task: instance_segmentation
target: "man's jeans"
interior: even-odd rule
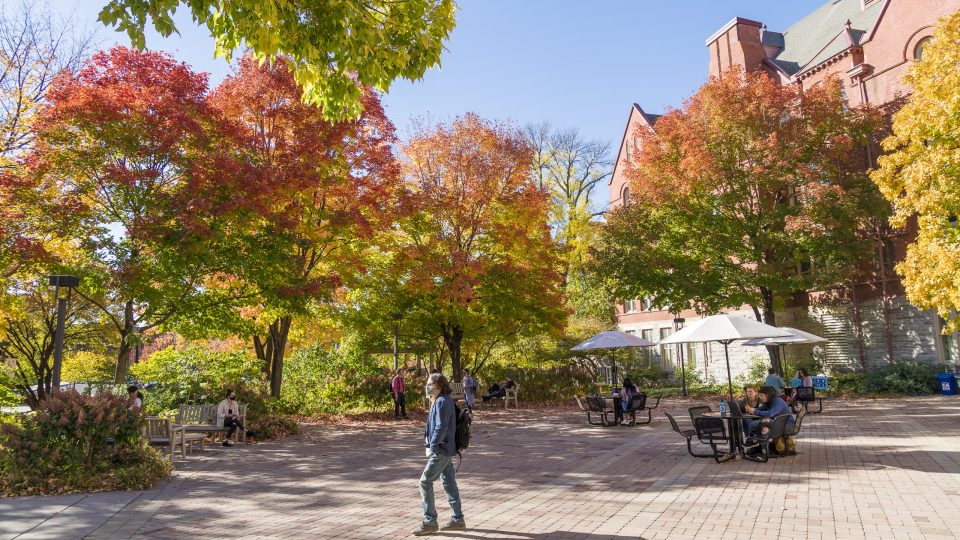
[[[426,524],[437,523],[438,516],[435,504],[433,485],[437,478],[441,479],[444,490],[447,494],[449,503],[452,510],[452,519],[459,521],[463,520],[460,497],[455,477],[455,470],[452,460],[452,456],[432,454],[428,459],[420,481],[420,490],[424,514],[423,522]]]
[[[405,407],[405,395],[403,392],[399,392],[395,398],[395,417],[406,417],[407,415]]]

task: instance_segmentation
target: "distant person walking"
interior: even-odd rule
[[[424,516],[421,525],[412,531],[413,535],[420,536],[436,533],[440,530],[434,495],[434,482],[439,478],[447,495],[452,511],[451,519],[441,529],[445,531],[466,529],[452,458],[456,453],[456,406],[451,396],[451,386],[443,374],[430,374],[425,387],[425,395],[429,396],[431,403],[425,430],[425,450],[427,462],[420,480],[420,491]]]
[[[138,411],[142,409],[143,403],[143,394],[139,391],[139,387],[135,385],[132,385],[127,388],[128,392],[127,409]]]
[[[405,407],[405,390],[403,373],[403,369],[398,369],[395,376],[391,381],[391,389],[394,397],[395,407],[395,419],[408,418]]]

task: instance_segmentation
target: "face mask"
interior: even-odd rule
[[[428,396],[433,396],[437,394],[438,390],[435,385],[426,385],[425,388],[425,394]]]

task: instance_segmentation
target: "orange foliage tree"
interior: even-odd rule
[[[565,319],[560,252],[550,234],[548,224],[549,194],[529,181],[532,151],[519,131],[469,114],[446,125],[437,125],[414,136],[404,148],[404,171],[408,189],[407,206],[414,211],[402,224],[393,274],[400,280],[401,297],[420,324],[438,333],[449,350],[454,379],[458,380],[461,373],[461,348],[464,340],[481,334],[507,336],[522,332],[562,328]]]
[[[247,331],[252,335],[255,350],[271,380],[271,394],[279,396],[285,350],[294,315],[307,314],[313,303],[330,301],[335,291],[363,271],[366,252],[375,248],[373,240],[378,232],[389,228],[396,214],[401,171],[392,151],[395,140],[394,127],[386,117],[377,94],[367,89],[362,96],[363,113],[357,119],[337,123],[325,120],[322,108],[301,101],[302,89],[284,60],[262,65],[249,54],[240,61],[236,72],[215,89],[210,98],[211,105],[240,131],[237,152],[249,166],[250,183],[243,203],[247,220],[234,234],[238,261],[228,272],[253,293],[254,302],[235,312],[233,320],[245,319],[254,323]],[[205,321],[207,329],[229,321]]]
[[[693,305],[706,312],[749,304],[759,320],[776,325],[775,307],[797,292],[837,285],[850,276],[868,246],[862,230],[887,208],[867,176],[866,146],[880,119],[874,110],[848,108],[837,80],[810,88],[778,84],[763,73],[747,73],[735,68],[709,81],[679,109],[669,111],[658,120],[654,129],[641,131],[628,173],[631,183],[631,205],[611,215],[598,260],[601,269],[617,277],[618,297],[652,296],[658,305],[681,309]]]

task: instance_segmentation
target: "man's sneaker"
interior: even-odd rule
[[[224,440],[222,444],[222,446],[227,447],[231,447],[235,445],[228,440]]]
[[[440,529],[445,531],[456,530],[465,530],[466,528],[465,524],[465,520],[461,519],[462,520],[454,520],[452,517],[449,522]]]
[[[436,522],[428,523],[421,523],[420,526],[412,531],[412,534],[416,536],[421,536],[433,534],[438,532],[439,528]]]

